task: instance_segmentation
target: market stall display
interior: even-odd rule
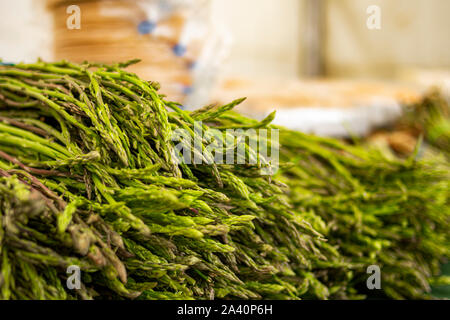
[[[366,293],[364,274],[368,264],[378,264],[383,270],[384,296],[392,298],[430,298],[429,285],[439,274],[439,264],[449,257],[449,186],[448,171],[441,159],[416,160],[413,156],[405,160],[387,158],[380,152],[271,125],[273,114],[260,121],[247,118],[230,110],[244,99],[239,99],[222,106],[209,106],[189,112],[158,94],[158,83],[144,80],[123,68],[136,62],[116,64],[77,64],[64,62],[21,64],[0,67],[0,262],[1,297],[5,299],[74,299],[78,298],[197,299],[227,298],[234,299],[363,298]],[[247,140],[233,141],[227,152],[244,146],[245,162],[237,165],[217,164],[205,138],[197,146],[183,145],[189,154],[200,156],[201,164],[179,163],[180,151],[171,137],[180,128],[195,140],[200,120],[203,131],[214,128],[220,132],[214,139],[228,141],[227,129],[253,129]],[[280,169],[274,176],[260,170],[274,166],[251,141],[275,145],[272,136],[255,135],[263,129],[280,129]],[[82,269],[82,287],[73,293],[66,285],[67,268],[75,265]]]

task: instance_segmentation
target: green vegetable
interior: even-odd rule
[[[94,298],[173,299],[239,298],[243,299],[360,298],[365,292],[366,266],[379,263],[383,277],[384,293],[393,298],[426,296],[428,278],[436,274],[439,261],[449,256],[448,174],[433,163],[386,159],[376,152],[280,128],[280,170],[274,177],[263,174],[263,169],[272,169],[273,163],[262,153],[261,144],[277,147],[275,137],[255,135],[270,127],[273,114],[261,122],[246,118],[229,110],[243,99],[222,107],[206,107],[193,112],[184,111],[157,92],[159,84],[145,81],[121,68],[130,63],[114,65],[73,64],[64,62],[21,64],[0,67],[0,295],[4,299],[90,299]],[[213,163],[217,152],[209,148],[211,142],[228,142],[234,141],[222,152],[242,150],[246,160],[236,165]],[[183,145],[189,154],[203,162],[195,164],[179,163],[181,153],[172,137],[181,128],[198,146]],[[81,271],[81,289],[75,290],[67,288],[67,267],[77,265]],[[231,129],[254,129],[245,140],[236,141],[226,130]],[[207,134],[201,139],[195,134],[201,129]]]

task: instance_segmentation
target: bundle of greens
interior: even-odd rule
[[[392,298],[425,298],[429,289],[429,278],[438,274],[442,258],[450,256],[449,224],[450,220],[449,201],[449,172],[444,162],[437,166],[435,161],[417,163],[412,159],[400,162],[387,162],[381,154],[365,152],[356,148],[350,148],[330,140],[321,140],[321,147],[308,148],[304,141],[312,140],[297,133],[289,133],[284,141],[287,148],[285,155],[297,165],[284,172],[281,181],[286,181],[291,188],[293,203],[298,210],[312,211],[328,223],[326,231],[319,229],[329,239],[330,243],[337,246],[341,255],[355,267],[354,276],[348,284],[348,288],[357,287],[358,291],[370,294],[365,288],[366,270],[368,265],[376,265],[380,267],[383,293]],[[325,281],[333,283],[334,278]]]
[[[276,177],[266,176],[261,169],[273,166],[250,140],[261,139],[259,134],[236,142],[226,129],[252,129],[256,132],[269,127],[273,115],[260,122],[242,117],[230,111],[241,99],[220,107],[208,107],[189,113],[157,93],[158,83],[145,81],[124,70],[129,63],[113,65],[86,64],[78,65],[64,62],[21,64],[0,67],[0,295],[4,299],[88,299],[92,298],[185,299],[238,298],[242,299],[359,298],[364,291],[367,264],[378,264],[382,271],[384,293],[393,298],[424,298],[430,277],[438,272],[438,263],[449,254],[448,176],[437,167],[414,161],[387,160],[375,152],[283,129],[280,133],[282,167]],[[216,153],[208,148],[210,140],[233,140],[225,153],[243,147],[246,160],[236,165],[213,163]],[[184,151],[203,160],[198,164],[179,162],[181,151],[172,138],[179,128],[198,142],[195,146],[183,145]],[[71,265],[81,269],[81,289],[72,290],[66,285]],[[219,136],[195,138],[199,127],[206,132],[210,125],[219,131]],[[276,143],[269,137],[264,142],[270,145]]]
[[[191,115],[181,110],[175,103],[167,102],[157,92],[157,84],[144,81],[120,68],[124,65],[76,65],[64,62],[52,64],[39,63],[0,68],[0,170],[6,189],[27,188],[30,198],[39,193],[45,206],[40,213],[27,216],[22,204],[16,208],[15,204],[31,200],[2,198],[3,233],[2,238],[2,297],[7,298],[117,297],[166,299],[183,298],[296,298],[303,296],[326,298],[329,294],[327,288],[316,279],[312,271],[317,263],[334,264],[338,254],[310,225],[303,214],[291,210],[284,186],[261,174],[258,165],[189,165],[177,162],[172,134],[178,127],[193,135],[196,121],[214,117],[215,112],[207,109]],[[62,297],[52,287],[65,287],[66,271],[71,264],[81,266],[83,291],[65,290]],[[57,284],[49,281],[43,270],[50,272],[63,282]],[[201,141],[201,157],[211,158],[210,154]],[[20,280],[25,272],[32,273],[24,284]],[[255,156],[255,152],[247,144],[246,155]],[[223,108],[231,109],[239,100]],[[165,107],[175,110],[169,114]]]
[[[405,113],[398,125],[400,127],[406,127],[413,131],[416,135],[421,134],[425,137],[426,141],[449,156],[450,156],[450,107],[448,101],[438,89],[434,89],[426,94],[421,101],[405,108]]]
[[[289,197],[296,211],[310,213],[312,226],[327,238],[338,250],[348,267],[315,268],[315,276],[329,288],[338,287],[335,298],[351,298],[355,292],[366,295],[399,299],[408,298],[429,298],[430,282],[436,281],[434,277],[440,273],[440,264],[450,257],[450,209],[449,205],[450,175],[447,162],[440,157],[419,161],[415,160],[417,152],[406,160],[388,158],[378,149],[367,149],[346,144],[334,139],[314,136],[280,128],[281,162],[286,164],[275,177],[290,186]],[[381,292],[367,290],[366,281],[368,277],[367,268],[370,264],[380,267],[382,288]],[[229,113],[215,120],[223,126],[233,126],[241,124],[254,124],[258,122],[234,113]],[[441,277],[441,283],[449,283],[448,277]],[[343,276],[347,272],[348,277]]]

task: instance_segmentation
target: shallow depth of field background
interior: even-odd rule
[[[55,0],[44,1],[24,0],[4,1],[0,2],[0,58],[5,62],[35,61],[39,57],[45,60],[65,59],[78,61],[89,60],[108,62],[139,57],[144,61],[132,70],[143,77],[162,82],[162,92],[191,109],[210,103],[224,103],[243,94],[249,98],[239,109],[243,112],[260,119],[274,109],[279,111],[275,121],[292,128],[328,135],[344,135],[349,129],[358,134],[366,134],[369,130],[398,116],[400,105],[416,100],[431,87],[439,85],[448,96],[450,85],[450,18],[450,2],[446,0],[185,0],[105,0],[77,1]],[[73,3],[81,7],[81,30],[68,30],[65,24],[68,16],[64,9]],[[381,30],[369,30],[365,24],[370,15],[366,11],[373,4],[381,9]],[[139,25],[144,21],[156,22],[155,31],[142,34]],[[174,53],[173,48],[180,44],[188,50]]]

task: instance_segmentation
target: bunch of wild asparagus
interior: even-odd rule
[[[92,298],[187,299],[238,298],[244,299],[359,298],[365,293],[366,268],[370,264],[378,264],[382,271],[383,294],[395,298],[425,297],[430,277],[437,275],[439,262],[449,255],[448,176],[439,167],[413,161],[387,160],[377,153],[337,142],[280,129],[281,168],[276,177],[263,175],[260,168],[272,166],[251,142],[256,136],[233,143],[225,152],[244,147],[246,159],[258,159],[235,165],[214,163],[215,154],[207,148],[208,141],[202,138],[197,146],[185,145],[189,153],[204,159],[206,164],[189,164],[178,161],[180,151],[172,140],[174,131],[181,128],[195,139],[198,122],[205,131],[211,126],[223,133],[214,139],[230,139],[226,130],[231,128],[259,130],[270,127],[271,116],[260,122],[237,115],[229,110],[243,99],[221,107],[208,107],[189,113],[157,93],[158,84],[145,81],[124,70],[129,63],[112,65],[37,62],[0,68],[0,297],[4,299],[88,299]],[[78,266],[81,271],[81,288],[72,291],[67,285],[69,266]]]
[[[450,106],[448,101],[439,90],[434,89],[427,93],[422,100],[412,105],[405,108],[405,114],[402,118],[398,126],[408,128],[418,134],[422,134],[428,143],[441,151],[448,156],[450,156]]]
[[[335,139],[319,137],[280,128],[281,162],[285,164],[275,177],[289,186],[289,199],[296,211],[309,214],[312,226],[327,238],[330,244],[336,247],[346,265],[333,267],[317,265],[314,272],[318,280],[325,284],[337,298],[356,298],[362,295],[400,299],[407,298],[429,298],[430,282],[437,281],[433,276],[439,274],[440,264],[450,256],[450,209],[449,205],[450,175],[446,161],[440,157],[419,161],[415,160],[416,154],[405,160],[388,158],[378,149],[371,150],[346,144]],[[258,122],[229,111],[214,121],[222,126],[227,127],[243,124],[250,126]],[[382,290],[369,291],[366,285],[367,269],[371,264],[381,268]],[[448,277],[441,277],[441,283],[449,283]]]

